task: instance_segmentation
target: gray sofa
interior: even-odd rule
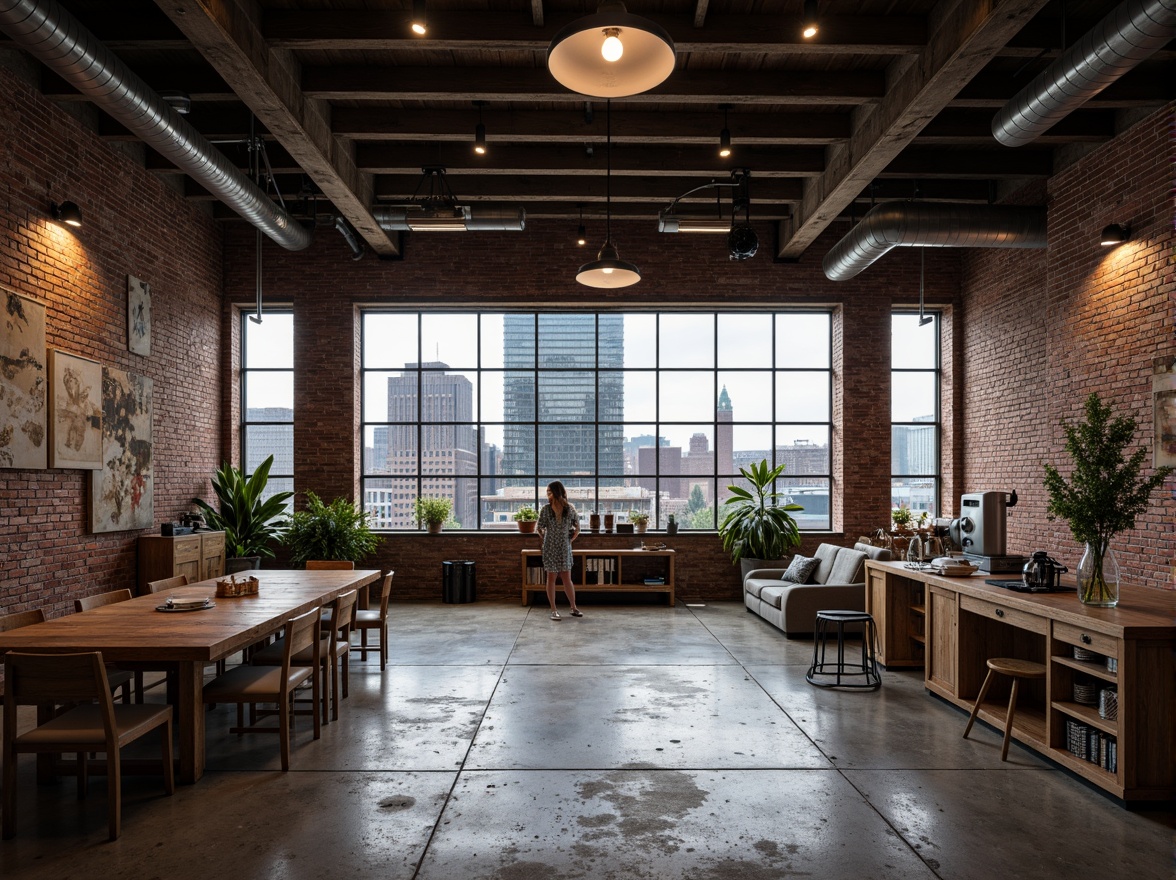
[[[757,569],[749,572],[744,581],[744,598],[747,609],[759,615],[789,636],[813,633],[816,611],[837,609],[862,611],[865,607],[865,576],[864,563],[867,558],[885,561],[891,558],[890,549],[858,543],[852,549],[821,543],[814,554],[820,561],[807,583],[799,584],[781,580],[784,569]]]

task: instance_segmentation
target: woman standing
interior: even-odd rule
[[[580,532],[579,519],[575,508],[569,503],[564,485],[559,481],[554,481],[547,486],[546,491],[548,502],[540,512],[536,529],[542,540],[542,558],[546,579],[546,588],[550,606],[552,620],[560,620],[561,616],[556,609],[555,590],[557,574],[562,578],[565,592],[570,604],[572,617],[583,617],[577,606],[571,572],[573,562],[572,543]]]

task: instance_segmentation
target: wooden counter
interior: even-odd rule
[[[1012,657],[1045,663],[1048,672],[1044,682],[1021,683],[1012,736],[1024,744],[1127,802],[1176,799],[1176,593],[1122,584],[1117,608],[1084,607],[1074,593],[1023,594],[985,583],[992,575],[979,573],[960,579],[908,569],[901,562],[866,561],[866,610],[874,616],[879,633],[878,660],[888,667],[923,667],[927,690],[970,711],[980,689],[988,657]],[[1113,720],[1100,717],[1097,707],[1074,701],[1075,682],[1118,688],[1118,714]],[[987,695],[978,717],[1003,729],[1009,684],[1003,681]],[[1085,748],[1102,751],[1093,762],[1070,751],[1077,737]],[[1095,654],[1094,660],[1075,660],[1075,647]]]

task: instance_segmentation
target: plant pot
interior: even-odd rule
[[[533,520],[527,521],[520,520],[516,522],[519,532],[524,533],[533,533],[536,532],[537,522]]]
[[[1101,543],[1096,541],[1087,543],[1076,572],[1078,584],[1078,597],[1083,604],[1098,607],[1115,607],[1119,600],[1119,568],[1116,556],[1109,542]]]
[[[255,569],[260,569],[261,556],[253,556],[251,557],[236,557],[226,558],[225,563],[225,574],[235,573]]]
[[[604,530],[606,533],[610,533],[614,531],[615,515],[616,514],[606,513],[603,518],[604,522]]]
[[[667,535],[676,535],[678,532],[678,522],[671,522],[667,523],[665,531]]]
[[[437,523],[427,523],[427,532],[430,534],[439,534],[442,532],[443,524],[439,522]]]
[[[635,532],[638,534],[644,534],[647,529],[647,523],[635,523],[634,526]]]

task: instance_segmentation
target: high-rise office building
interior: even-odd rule
[[[506,314],[504,321],[504,411],[505,421],[502,475],[508,482],[511,475],[539,475],[541,479],[563,479],[567,485],[591,484],[595,476],[621,478],[624,474],[623,438],[624,396],[623,390],[624,328],[622,315],[567,314],[543,315]]]

